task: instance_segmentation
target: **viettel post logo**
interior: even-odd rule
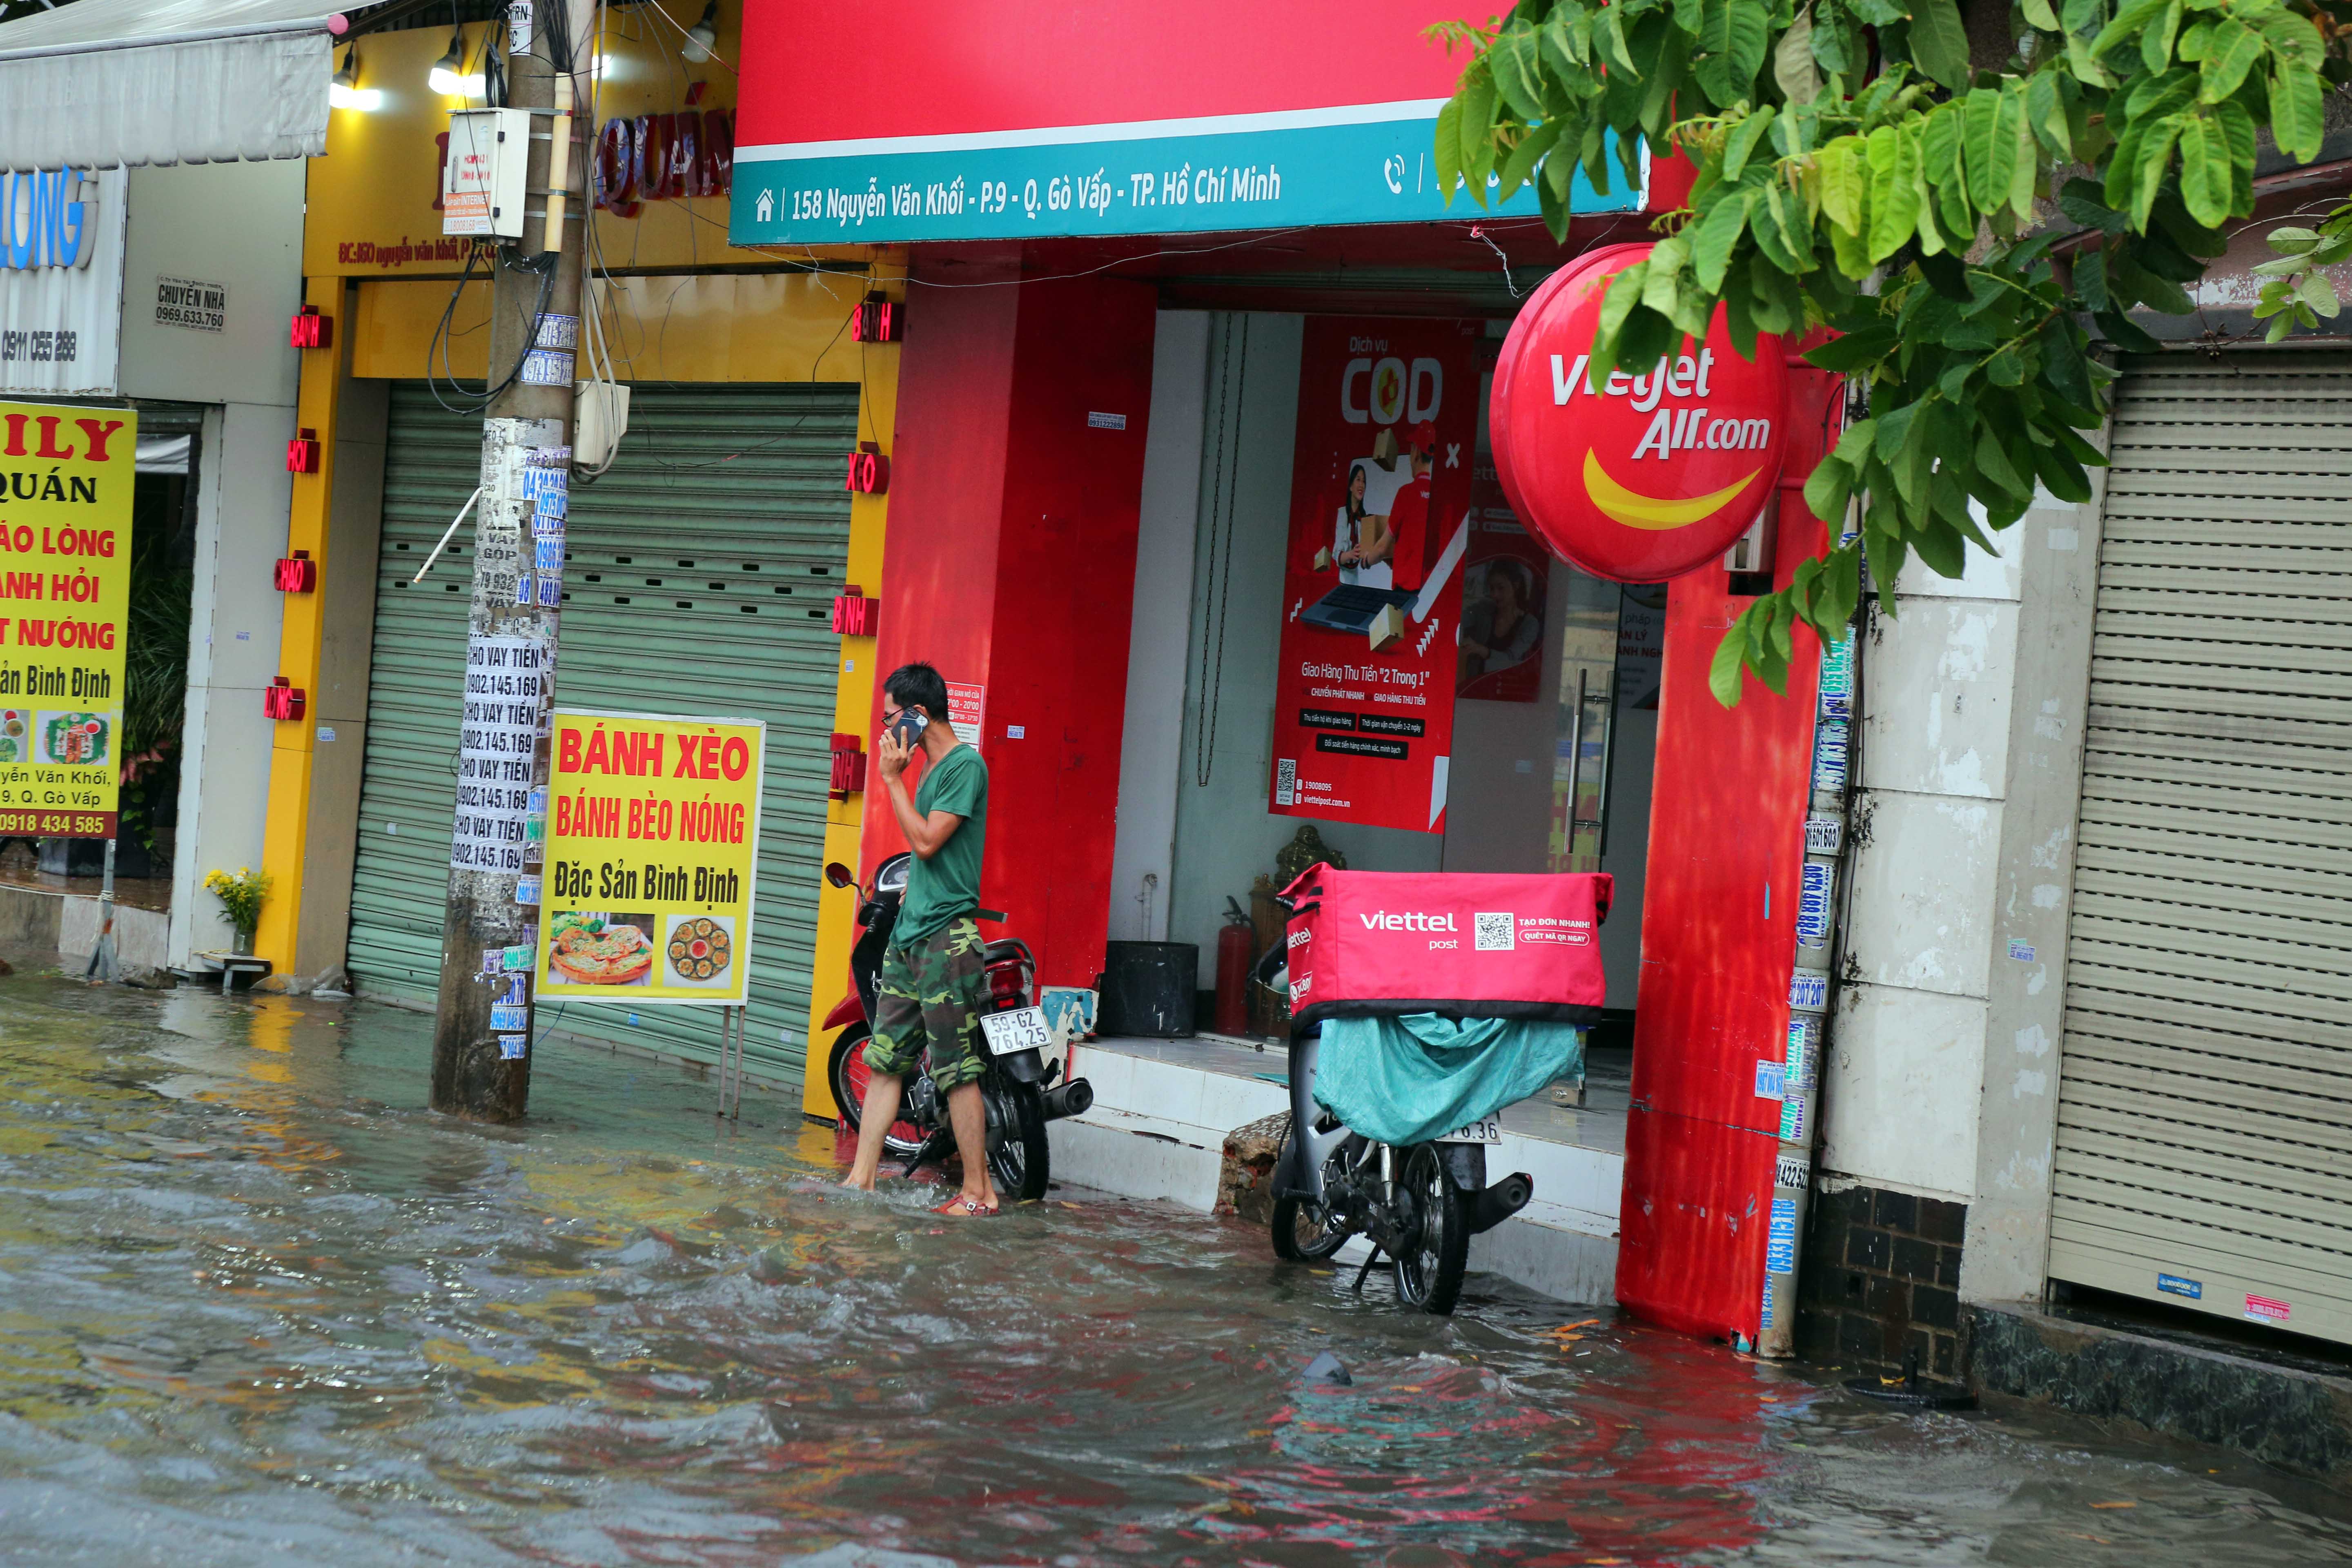
[[[1689,340],[1642,374],[1612,373],[1589,386],[1590,352],[1609,283],[1650,251],[1644,244],[1605,247],[1581,258],[1547,281],[1516,321],[1498,361],[1488,412],[1498,477],[1520,520],[1561,555],[1598,576],[1622,582],[1655,582],[1698,568],[1718,558],[1753,522],[1776,492],[1786,442],[1787,371],[1780,339],[1760,334],[1753,363],[1733,350],[1720,308],[1704,342]]]

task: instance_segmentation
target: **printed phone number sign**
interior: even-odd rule
[[[764,750],[764,724],[758,721],[698,719],[558,708],[551,716],[552,756],[547,799],[537,992],[540,1000],[740,1005],[747,1000]]]
[[[132,410],[0,403],[0,834],[109,839],[117,830],[137,416]]]

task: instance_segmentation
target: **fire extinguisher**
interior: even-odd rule
[[[1255,961],[1255,931],[1248,916],[1229,896],[1227,924],[1220,930],[1217,946],[1215,1029],[1220,1034],[1238,1036],[1247,1034],[1250,1014],[1247,986]]]

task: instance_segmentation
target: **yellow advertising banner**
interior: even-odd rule
[[[110,838],[117,826],[137,418],[132,410],[0,402],[0,835]]]
[[[553,752],[547,805],[541,894],[538,999],[741,1005],[748,996],[765,729],[761,721],[709,720],[558,708],[551,716]]]

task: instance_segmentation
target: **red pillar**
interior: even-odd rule
[[[1708,689],[1709,665],[1727,627],[1753,601],[1728,593],[1728,574],[1713,563],[1671,584],[1643,911],[1643,952],[1615,1292],[1622,1306],[1653,1322],[1727,1339],[1758,1334],[1781,1102],[1755,1096],[1757,1063],[1784,1057],[1819,678],[1819,638],[1799,626],[1785,695],[1775,696],[1750,677],[1737,708],[1721,708]],[[1822,454],[1833,378],[1792,365],[1787,476],[1807,476]],[[1823,548],[1825,531],[1795,489],[1783,489],[1773,584],[1788,584],[1797,563]]]
[[[1018,247],[961,253],[955,264],[916,260],[902,355],[877,653],[880,674],[915,658],[935,663],[949,681],[985,689],[983,754],[992,773],[982,900],[1038,952],[1045,984],[1090,985],[1100,970],[1106,939],[1139,515],[1157,302],[1150,286],[1106,279],[1021,281]],[[865,868],[905,847],[875,775],[864,825]]]

